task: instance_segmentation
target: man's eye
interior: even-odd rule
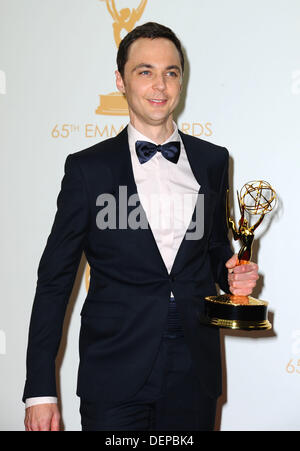
[[[177,72],[173,71],[170,71],[166,74],[169,76],[173,77],[177,77],[178,76]]]
[[[150,71],[146,70],[142,71],[141,70],[140,75],[150,75]]]

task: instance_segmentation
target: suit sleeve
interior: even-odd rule
[[[226,195],[228,187],[228,171],[229,155],[227,149],[224,149],[225,153],[225,160],[223,166],[219,192],[213,220],[213,226],[209,244],[209,252],[214,279],[214,280],[226,294],[229,292],[229,287],[227,278],[228,272],[225,263],[233,254],[228,237],[228,230],[226,218]]]
[[[89,220],[89,211],[85,185],[78,162],[73,155],[68,155],[65,164],[65,172],[61,185],[61,189],[57,199],[57,209],[53,225],[38,267],[38,276],[30,323],[26,363],[28,368],[23,396],[23,402],[26,398],[42,396],[56,396],[55,367],[55,361],[62,334],[62,328],[67,304],[71,293],[84,246],[85,238]]]

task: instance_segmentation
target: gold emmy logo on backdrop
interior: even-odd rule
[[[99,0],[106,2],[107,9],[114,21],[113,24],[113,34],[117,49],[122,39],[121,33],[124,29],[128,33],[134,29],[136,22],[141,18],[148,0],[142,0],[137,8],[129,9],[131,8],[123,8],[118,11],[115,0]],[[96,114],[105,115],[121,116],[128,115],[128,108],[125,96],[119,92],[114,92],[104,95],[99,95],[100,99],[100,103],[96,111]]]
[[[276,204],[277,197],[275,192],[269,183],[262,181],[252,181],[245,184],[237,195],[241,217],[237,228],[234,220],[230,215],[230,210],[227,190],[227,201],[226,212],[228,228],[232,230],[234,239],[240,241],[242,246],[238,254],[239,264],[247,264],[251,258],[253,239],[254,241],[254,232],[263,220],[265,215],[273,210]],[[204,301],[204,312],[200,317],[200,321],[204,324],[232,329],[253,330],[270,330],[272,326],[267,319],[267,302],[256,299],[250,296],[240,296],[229,294],[206,297]],[[252,227],[245,216],[246,212],[249,216],[249,221],[251,215],[260,215],[257,221]]]

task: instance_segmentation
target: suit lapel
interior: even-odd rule
[[[199,195],[205,193],[205,187],[203,186],[204,178],[202,173],[203,171],[203,161],[201,165],[200,157],[199,146],[194,145],[195,141],[188,141],[187,135],[186,135],[179,131],[179,133],[182,139],[185,149],[190,166],[194,176],[200,186],[197,198],[190,222],[179,247],[171,270],[171,275],[176,274],[184,263],[186,257],[190,246],[193,241],[191,240],[187,240],[187,233],[190,228],[191,222],[195,223],[196,219],[196,215],[197,207],[200,201]]]
[[[128,141],[127,126],[115,139],[117,144],[114,148],[114,158],[119,162],[118,167],[118,171],[114,171],[116,189],[120,186],[127,186],[127,197],[134,196],[138,199],[138,201],[134,208],[140,207],[146,221],[146,228],[141,231],[144,239],[148,241],[149,255],[147,255],[147,259],[152,258],[155,265],[159,265],[164,273],[169,274],[160,252],[146,214],[139,197],[135,180],[134,175],[131,158]]]

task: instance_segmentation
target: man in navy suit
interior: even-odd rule
[[[130,32],[120,44],[117,59],[116,83],[120,92],[127,96],[131,123],[118,136],[67,157],[64,176],[57,202],[57,213],[38,270],[38,279],[30,326],[27,356],[27,376],[23,398],[26,403],[25,425],[27,430],[59,430],[60,416],[56,403],[55,360],[60,341],[65,311],[83,251],[91,268],[89,290],[81,313],[80,354],[77,393],[81,401],[82,430],[213,430],[217,398],[221,392],[221,371],[219,333],[218,329],[201,325],[198,319],[204,296],[216,294],[216,283],[224,290],[240,295],[250,295],[258,277],[257,264],[238,266],[228,241],[225,213],[225,196],[228,183],[228,153],[226,149],[179,132],[173,118],[173,113],[179,101],[184,71],[184,58],[179,40],[169,28],[155,23],[147,23]]]

